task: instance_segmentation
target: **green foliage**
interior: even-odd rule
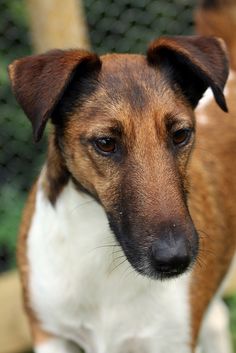
[[[44,144],[36,146],[32,142],[32,134],[30,124],[16,102],[12,94],[8,77],[7,67],[14,59],[31,54],[31,49],[28,34],[28,25],[24,2],[16,0],[0,0],[0,11],[1,15],[0,26],[0,255],[2,248],[6,249],[6,244],[9,253],[10,259],[8,259],[9,266],[15,265],[15,251],[16,237],[21,211],[27,190],[38,172],[40,164],[42,163],[43,149]]]
[[[230,326],[232,335],[234,350],[236,353],[236,294],[235,294],[225,300],[227,305],[228,305],[230,316]]]
[[[9,251],[9,256],[8,263],[9,267],[15,266],[16,241],[16,235],[19,222],[25,198],[22,194],[18,192],[14,189],[6,186],[5,188],[1,190],[0,195],[1,200],[0,211],[0,244],[8,247]]]
[[[193,28],[192,11],[195,4],[195,0],[160,0],[156,1],[150,0],[122,0],[118,1],[106,0],[85,0],[84,3],[89,29],[91,39],[94,50],[99,53],[110,52],[138,52],[145,53],[147,45],[152,39],[161,35],[167,35],[188,34],[192,33]]]
[[[0,83],[3,85],[8,85],[7,65],[14,59],[23,56],[30,54],[30,48],[27,27],[27,20],[25,8],[23,5],[22,1],[14,0],[7,1],[5,0],[0,0],[0,11],[1,15],[0,26],[0,69],[1,67],[0,75]]]

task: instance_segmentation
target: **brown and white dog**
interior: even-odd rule
[[[210,37],[166,37],[155,40],[149,47],[146,55],[109,54],[101,57],[82,50],[54,51],[17,60],[9,68],[14,93],[32,124],[35,141],[39,140],[50,117],[53,127],[49,142],[47,161],[29,197],[21,225],[18,256],[26,307],[32,331],[35,353],[67,353],[78,352],[82,349],[87,353],[190,353],[202,348],[205,353],[231,353],[225,309],[219,298],[220,289],[234,257],[236,245],[236,169],[235,162],[236,140],[236,79],[233,71],[225,91],[230,113],[226,114],[227,108],[223,92],[228,74],[228,61],[221,41]],[[207,12],[214,14],[219,3],[206,1],[198,12],[199,19]],[[196,119],[193,111],[209,86],[215,98],[207,96],[196,111]],[[216,323],[214,314],[222,319]],[[229,23],[226,18],[220,28]]]

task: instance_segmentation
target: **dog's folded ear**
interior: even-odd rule
[[[180,88],[182,92],[188,100],[194,109],[197,105],[199,100],[207,88],[211,87],[216,101],[223,111],[227,112],[227,107],[223,91],[229,72],[229,64],[223,40],[212,37],[196,36],[176,36],[174,37],[162,37],[152,42],[147,51],[147,59],[150,64],[165,70],[165,75],[169,76],[175,87]]]
[[[82,74],[94,70],[99,70],[101,66],[101,62],[98,56],[83,50],[53,50],[44,54],[31,56],[14,61],[9,67],[9,74],[13,90],[17,100],[32,124],[35,141],[39,141],[43,133],[47,121],[50,117],[77,70],[80,69]]]

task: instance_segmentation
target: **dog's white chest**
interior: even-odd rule
[[[189,353],[190,331],[188,293],[188,284],[189,280],[187,276],[167,282],[154,281],[136,274],[124,257],[120,247],[116,245],[114,237],[109,229],[106,216],[101,206],[89,197],[78,193],[70,183],[63,191],[54,209],[38,187],[36,210],[28,239],[28,255],[30,266],[30,290],[33,306],[44,328],[60,336],[75,341],[88,353]]]

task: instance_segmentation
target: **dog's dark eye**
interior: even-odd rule
[[[101,152],[106,155],[116,152],[117,148],[116,140],[112,138],[108,137],[103,137],[95,140],[95,146],[98,151]]]
[[[176,131],[175,131],[172,136],[173,141],[174,145],[178,146],[182,146],[186,145],[189,141],[191,136],[192,131],[189,129],[180,129]]]

